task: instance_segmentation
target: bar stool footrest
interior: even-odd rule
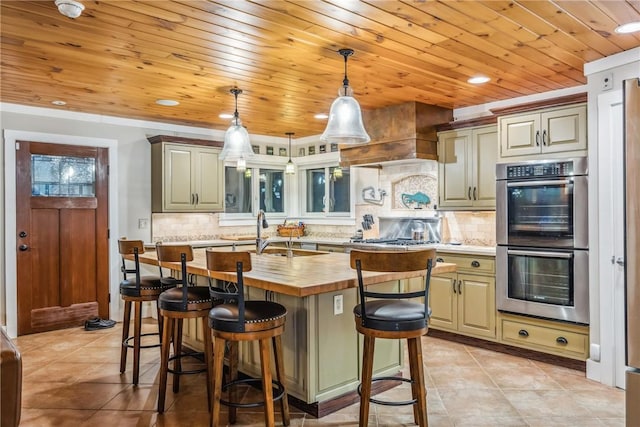
[[[185,375],[196,374],[206,372],[206,367],[201,368],[190,370],[176,370],[171,368],[167,368],[167,372],[171,373],[175,375]],[[178,355],[174,355],[169,358],[169,362],[186,357],[192,357],[197,360],[202,361],[203,353],[201,352],[193,352],[189,353],[183,353]]]
[[[128,348],[134,348],[134,345],[129,342],[135,338],[135,336],[131,336],[124,340],[123,344]],[[160,347],[161,343],[159,341],[158,343],[152,344],[140,345],[140,348],[151,348]],[[156,332],[151,332],[153,333],[147,333],[141,334],[141,338],[145,336],[152,336],[154,335],[159,337],[160,339],[160,334]]]
[[[413,405],[417,403],[417,399],[413,399],[405,401],[385,401],[376,399],[372,397],[368,400],[372,403],[388,406],[400,406]],[[379,381],[398,381],[410,383],[413,383],[413,380],[407,378],[392,376],[387,376],[385,377],[377,377],[372,379],[372,382]],[[359,383],[357,390],[358,394],[361,396],[362,383]]]
[[[264,406],[265,402],[264,401],[245,403],[233,402],[220,399],[220,403],[228,407],[245,408],[252,408]],[[233,385],[244,384],[256,384],[261,386],[263,381],[259,378],[245,378],[235,380],[223,385],[222,392],[223,392]],[[284,397],[285,393],[285,389],[281,382],[272,379],[272,385],[274,390],[273,399],[274,402],[278,401]]]

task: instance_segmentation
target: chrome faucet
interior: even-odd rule
[[[257,227],[256,250],[256,254],[261,254],[266,247],[268,246],[269,242],[267,239],[262,239],[261,232],[263,228],[268,228],[268,223],[266,219],[265,212],[262,210],[260,210],[257,216]]]

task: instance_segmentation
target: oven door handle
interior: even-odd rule
[[[573,257],[573,253],[557,252],[541,252],[535,251],[513,250],[507,250],[507,255],[535,256],[541,257],[560,258],[569,259]]]
[[[533,185],[557,185],[559,184],[564,185],[568,185],[574,182],[570,179],[563,180],[555,180],[531,181],[513,182],[507,183],[507,187],[521,187],[525,186],[529,187]]]

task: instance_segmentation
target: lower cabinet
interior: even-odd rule
[[[438,259],[447,262],[455,263],[459,272],[431,277],[430,286],[429,302],[432,312],[430,320],[430,328],[445,330],[481,338],[496,338],[495,276],[495,261],[493,257],[484,257],[461,255],[438,254]]]
[[[499,325],[499,337],[501,342],[511,345],[580,360],[588,359],[589,341],[589,326],[578,325],[515,315],[500,313],[498,317]]]

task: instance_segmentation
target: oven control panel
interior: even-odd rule
[[[557,161],[559,162],[532,164],[523,164],[507,166],[507,179],[518,178],[557,177],[573,175],[574,171],[573,165],[573,161]]]

